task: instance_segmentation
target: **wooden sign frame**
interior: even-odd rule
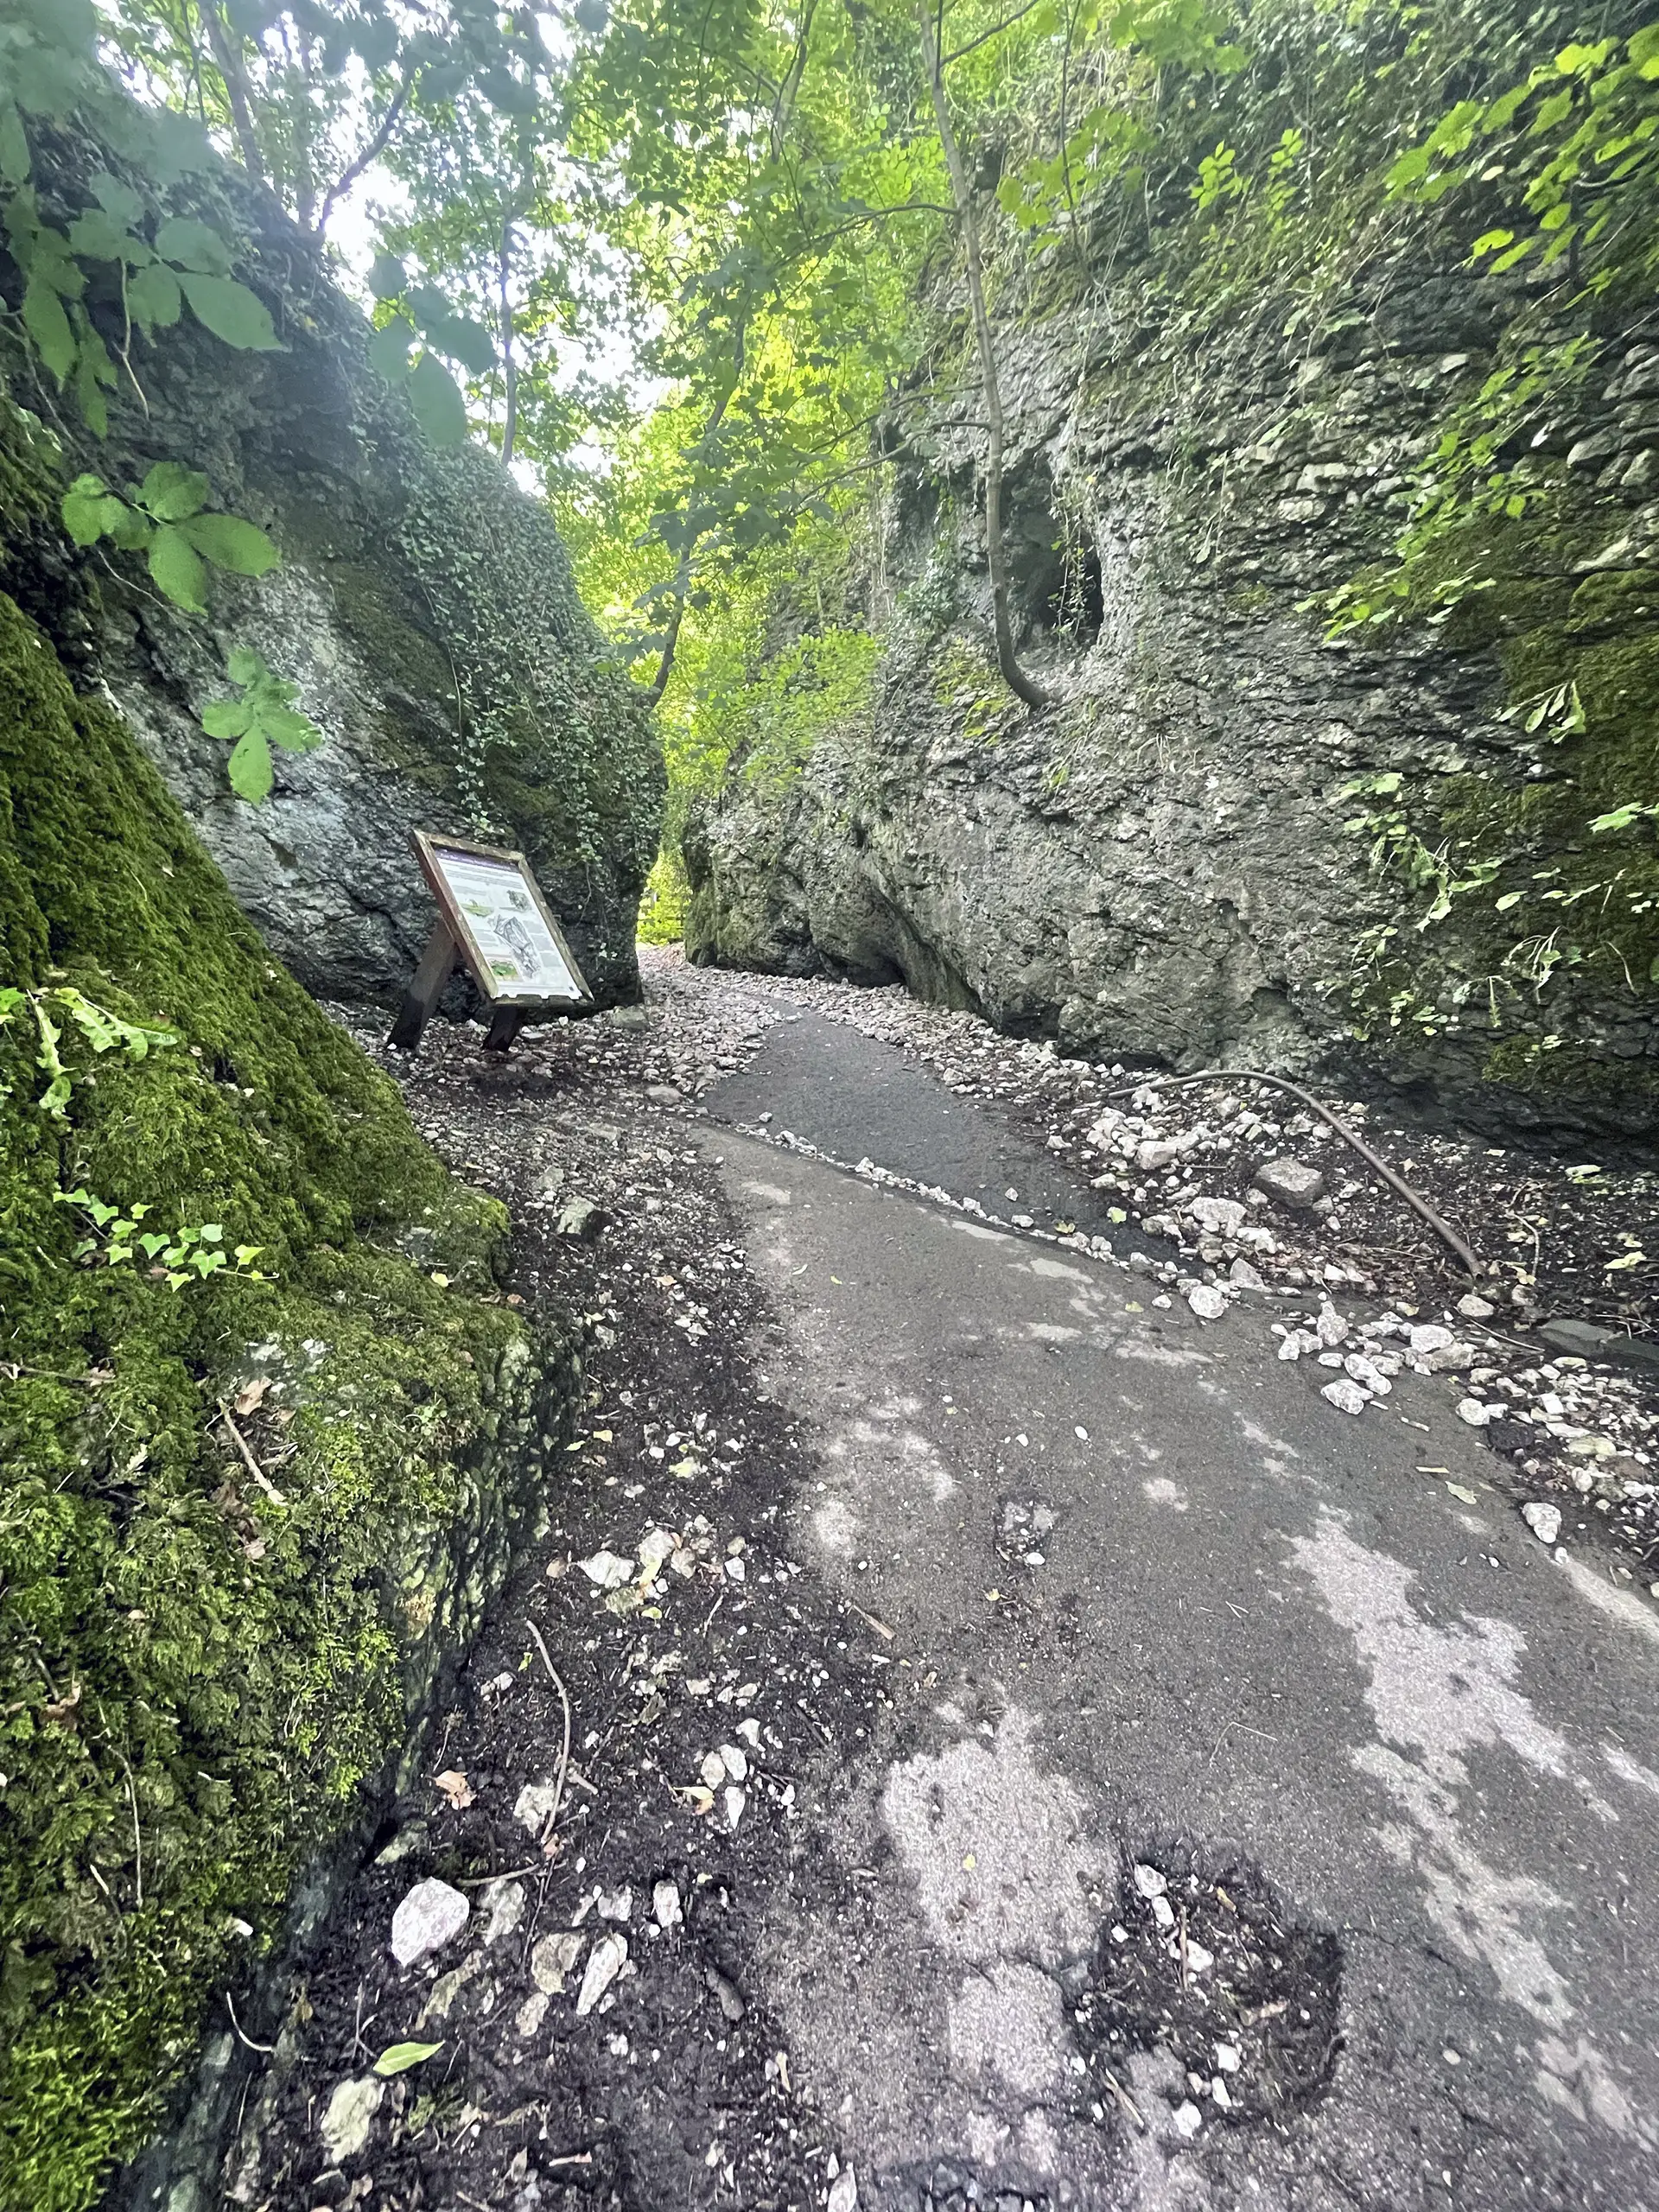
[[[528,1021],[591,1007],[594,1002],[585,979],[522,851],[480,845],[466,839],[416,830],[411,835],[416,858],[438,910],[429,940],[387,1041],[397,1049],[413,1053],[448,980],[458,963],[465,964],[493,1014],[484,1043],[486,1050],[505,1052]],[[580,993],[575,996],[525,991],[498,975],[445,871],[442,856],[448,854],[515,872]]]

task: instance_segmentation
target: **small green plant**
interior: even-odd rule
[[[172,461],[152,465],[141,485],[128,484],[124,499],[93,474],[81,474],[63,498],[60,511],[65,527],[76,543],[87,548],[106,537],[124,550],[144,552],[151,579],[168,598],[189,613],[205,613],[208,563],[241,575],[259,577],[280,563],[280,553],[266,534],[242,518],[206,510],[210,486],[207,474]]]
[[[184,1226],[169,1232],[146,1230],[140,1226],[152,1210],[146,1203],[136,1203],[124,1211],[80,1186],[71,1191],[55,1190],[54,1202],[75,1207],[92,1226],[75,1246],[73,1256],[78,1265],[117,1268],[146,1262],[148,1274],[175,1292],[194,1279],[202,1281],[221,1272],[258,1282],[269,1278],[252,1264],[264,1248],[241,1243],[227,1253],[223,1245],[224,1228],[215,1222]]]
[[[232,790],[250,804],[257,804],[270,793],[274,778],[270,747],[297,753],[311,752],[323,742],[323,733],[309,717],[294,707],[299,686],[274,676],[257,652],[238,647],[231,652],[227,665],[231,682],[242,688],[242,698],[211,700],[202,710],[202,727],[211,737],[235,741],[226,766]]]
[[[1198,181],[1191,188],[1191,194],[1198,213],[1203,213],[1219,203],[1243,197],[1249,189],[1247,180],[1236,171],[1235,149],[1223,142],[1200,160]]]
[[[35,1064],[48,1077],[47,1085],[37,1103],[41,1110],[60,1121],[65,1120],[74,1080],[59,1051],[65,1025],[50,1010],[59,1007],[84,1036],[95,1055],[120,1049],[134,1060],[143,1059],[150,1051],[176,1045],[180,1040],[173,1032],[125,1021],[69,985],[30,991],[7,985],[0,988],[0,1030],[10,1025],[25,1006],[32,1011],[41,1043]],[[0,1096],[10,1096],[10,1088],[0,1084]]]

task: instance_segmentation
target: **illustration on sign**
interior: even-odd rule
[[[540,1000],[581,999],[586,996],[516,865],[434,841],[430,852],[494,982],[499,995],[523,995]]]

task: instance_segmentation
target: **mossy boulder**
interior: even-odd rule
[[[453,1182],[417,1136],[396,1091],[268,951],[118,714],[73,689],[50,642],[7,596],[0,600],[0,2204],[60,2212],[92,2204],[111,2170],[146,2144],[192,2057],[209,2005],[246,1981],[276,1936],[296,1870],[361,1811],[397,1756],[445,1655],[466,1639],[531,1522],[579,1369],[572,1343],[531,1332],[498,1289],[503,1210]],[[227,1260],[154,1272],[143,1235]],[[124,1240],[93,1216],[93,1198],[138,1225]]]

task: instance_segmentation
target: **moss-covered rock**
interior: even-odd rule
[[[242,1982],[274,1937],[296,1869],[362,1807],[364,1789],[396,1756],[444,1654],[467,1636],[538,1503],[544,1461],[575,1384],[574,1347],[531,1335],[493,1281],[506,1220],[497,1205],[454,1185],[419,1140],[396,1093],[266,950],[117,714],[71,688],[52,645],[8,597],[0,604],[0,2204],[55,2212],[91,2204],[110,2169],[144,2145],[194,2050],[210,1993]],[[257,1246],[253,1259],[168,1285],[130,1238],[126,1258],[73,1191],[203,1253]],[[118,1023],[166,1033],[137,1058]]]

